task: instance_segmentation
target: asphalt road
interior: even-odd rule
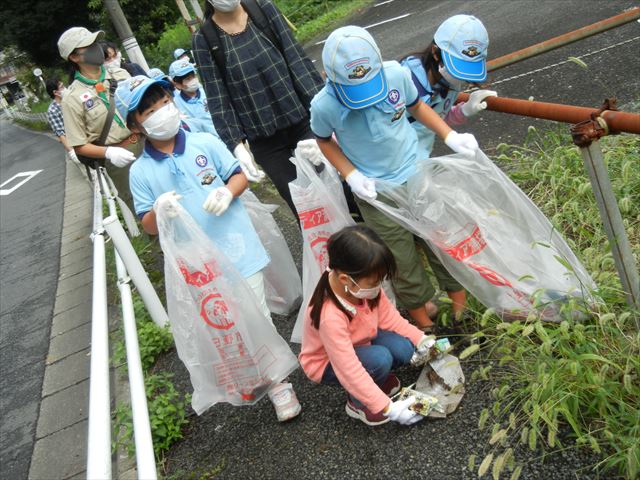
[[[64,150],[55,140],[13,125],[0,117],[0,185],[20,172],[43,170],[11,193],[0,197],[0,390],[1,394],[0,409],[1,422],[0,433],[0,477],[8,479],[27,478],[34,440],[36,424],[40,403],[45,360],[48,351],[51,321],[57,285],[62,221],[65,171]],[[1,188],[7,189],[17,184],[15,180]]]
[[[176,478],[210,478],[213,472],[219,472],[219,478],[292,478],[344,479],[349,478],[448,479],[477,478],[465,468],[468,456],[474,452],[481,458],[488,452],[487,433],[476,429],[480,410],[493,404],[488,392],[492,385],[480,382],[470,384],[459,411],[443,421],[427,421],[409,428],[391,424],[372,428],[347,417],[344,411],[346,396],[341,389],[313,385],[299,369],[290,376],[303,406],[302,416],[288,424],[278,424],[270,404],[265,400],[250,408],[238,408],[223,404],[217,405],[201,416],[193,416],[183,439],[166,456],[165,469]],[[350,24],[366,26],[410,13],[406,17],[369,28],[386,59],[394,59],[428,45],[439,23],[458,12],[474,14],[484,22],[490,34],[489,55],[493,58],[609,17],[638,4],[632,0],[600,2],[591,0],[517,1],[489,0],[395,0],[367,9],[349,20]],[[586,72],[574,64],[567,64],[539,73],[499,84],[495,87],[502,96],[595,107],[608,95],[615,94],[621,106],[638,100],[640,89],[640,64],[637,53],[639,40],[584,59],[590,68]],[[515,455],[525,466],[521,479],[557,479],[596,478],[587,467],[598,460],[584,451],[567,450],[545,459],[520,448]],[[533,70],[640,35],[640,25],[636,22],[495,72],[490,77],[495,81]],[[547,129],[552,123],[487,112],[461,130],[473,132],[485,150],[489,151],[500,142],[522,143],[529,125]],[[182,391],[191,391],[188,374],[174,352],[163,357],[159,366],[175,372],[175,382]],[[301,249],[299,234],[289,217],[281,211],[275,212],[296,260],[300,263]],[[288,339],[295,320],[293,316],[275,318],[275,324],[284,338]],[[319,66],[322,45],[313,44],[326,38],[322,36],[307,45],[307,50]],[[404,385],[414,382],[418,374],[415,369],[406,368],[398,372]],[[260,192],[261,200],[278,201]],[[466,363],[465,371],[468,376],[474,364]],[[446,149],[439,145],[434,153],[446,153]]]
[[[635,0],[615,0],[604,2],[593,0],[509,0],[395,0],[372,8],[349,20],[350,24],[367,26],[405,15],[410,15],[367,29],[375,38],[385,60],[398,59],[427,47],[439,25],[450,16],[461,13],[474,15],[481,19],[489,34],[489,59],[498,57],[621,13],[626,9],[639,5]],[[572,62],[534,74],[494,85],[498,94],[505,97],[527,99],[532,96],[539,101],[599,108],[605,98],[615,94],[620,108],[640,99],[640,61],[637,53],[640,49],[640,39],[631,42],[583,59],[590,69],[585,70]],[[640,24],[636,21],[490,73],[488,82],[496,82],[566,60],[570,56],[577,57],[640,35]],[[552,122],[493,112],[486,112],[456,129],[474,133],[483,149],[490,152],[499,142],[522,144],[530,124],[540,128],[548,128]],[[307,50],[320,70],[322,45],[315,44],[327,37],[324,36],[309,43]],[[439,142],[434,154],[448,154],[448,149]]]

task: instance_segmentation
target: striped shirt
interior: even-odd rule
[[[60,104],[54,100],[49,106],[47,112],[47,116],[48,122],[53,132],[56,137],[65,136],[65,129],[63,119],[62,109]]]
[[[301,122],[307,118],[310,102],[323,85],[321,77],[294,37],[282,15],[270,1],[263,0],[259,3],[282,47],[282,53],[249,18],[245,30],[237,34],[229,35],[217,27],[226,62],[226,83],[212,57],[204,35],[199,31],[194,35],[192,51],[206,92],[209,109],[216,129],[220,137],[230,150],[243,140],[270,137],[277,131]]]

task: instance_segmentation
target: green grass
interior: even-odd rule
[[[32,102],[29,103],[30,113],[46,113],[51,102],[51,99],[47,99],[36,102],[32,103]]]
[[[303,43],[321,34],[332,30],[346,18],[372,2],[368,0],[276,0],[275,2],[278,7],[289,20],[293,23],[296,28],[296,38]]]
[[[19,119],[13,119],[12,121],[15,123],[32,130],[44,132],[50,131],[50,127],[48,123],[43,121],[30,121]]]
[[[578,322],[572,315],[572,304],[564,308],[562,324],[543,323],[534,315],[522,322],[506,323],[492,312],[472,302],[477,311],[474,337],[483,339],[482,343],[472,345],[461,354],[461,358],[484,352],[472,377],[492,381],[494,404],[482,412],[478,421],[480,428],[488,431],[488,448],[483,452],[476,452],[469,460],[469,469],[498,478],[509,473],[516,478],[523,466],[515,453],[521,444],[544,455],[569,448],[589,448],[602,459],[594,468],[601,474],[636,478],[640,469],[640,338],[634,319],[640,312],[632,311],[625,301],[588,178],[585,173],[581,156],[568,135],[552,131],[541,134],[533,129],[525,147],[499,146],[500,160],[513,178],[561,232],[595,280],[602,303],[592,306],[585,319]],[[640,252],[640,138],[636,135],[619,135],[601,139],[602,148],[615,194],[636,260]],[[569,437],[560,434],[569,431]]]

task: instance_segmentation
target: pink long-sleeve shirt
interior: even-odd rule
[[[422,339],[423,332],[404,319],[382,291],[378,307],[372,310],[368,307],[366,302],[360,305],[353,305],[356,313],[351,320],[327,297],[322,308],[320,324],[317,330],[311,323],[309,308],[305,314],[301,350],[299,361],[305,373],[312,381],[319,383],[328,364],[331,364],[338,380],[348,393],[360,401],[373,412],[381,412],[389,403],[389,398],[376,384],[357,357],[354,347],[368,345],[377,335],[378,329],[394,332],[407,338],[415,345]]]

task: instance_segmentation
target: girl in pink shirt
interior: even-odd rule
[[[424,418],[409,409],[414,400],[392,401],[389,397],[401,389],[400,381],[391,371],[411,361],[413,355],[423,355],[428,352],[427,339],[423,332],[402,317],[381,288],[381,281],[395,274],[396,266],[393,255],[378,235],[366,226],[359,225],[345,228],[331,236],[327,244],[329,266],[320,279],[312,297],[305,316],[300,363],[306,375],[314,382],[329,385],[342,385],[349,397],[345,408],[348,416],[359,419],[369,425],[378,425],[392,420],[407,426]]]

